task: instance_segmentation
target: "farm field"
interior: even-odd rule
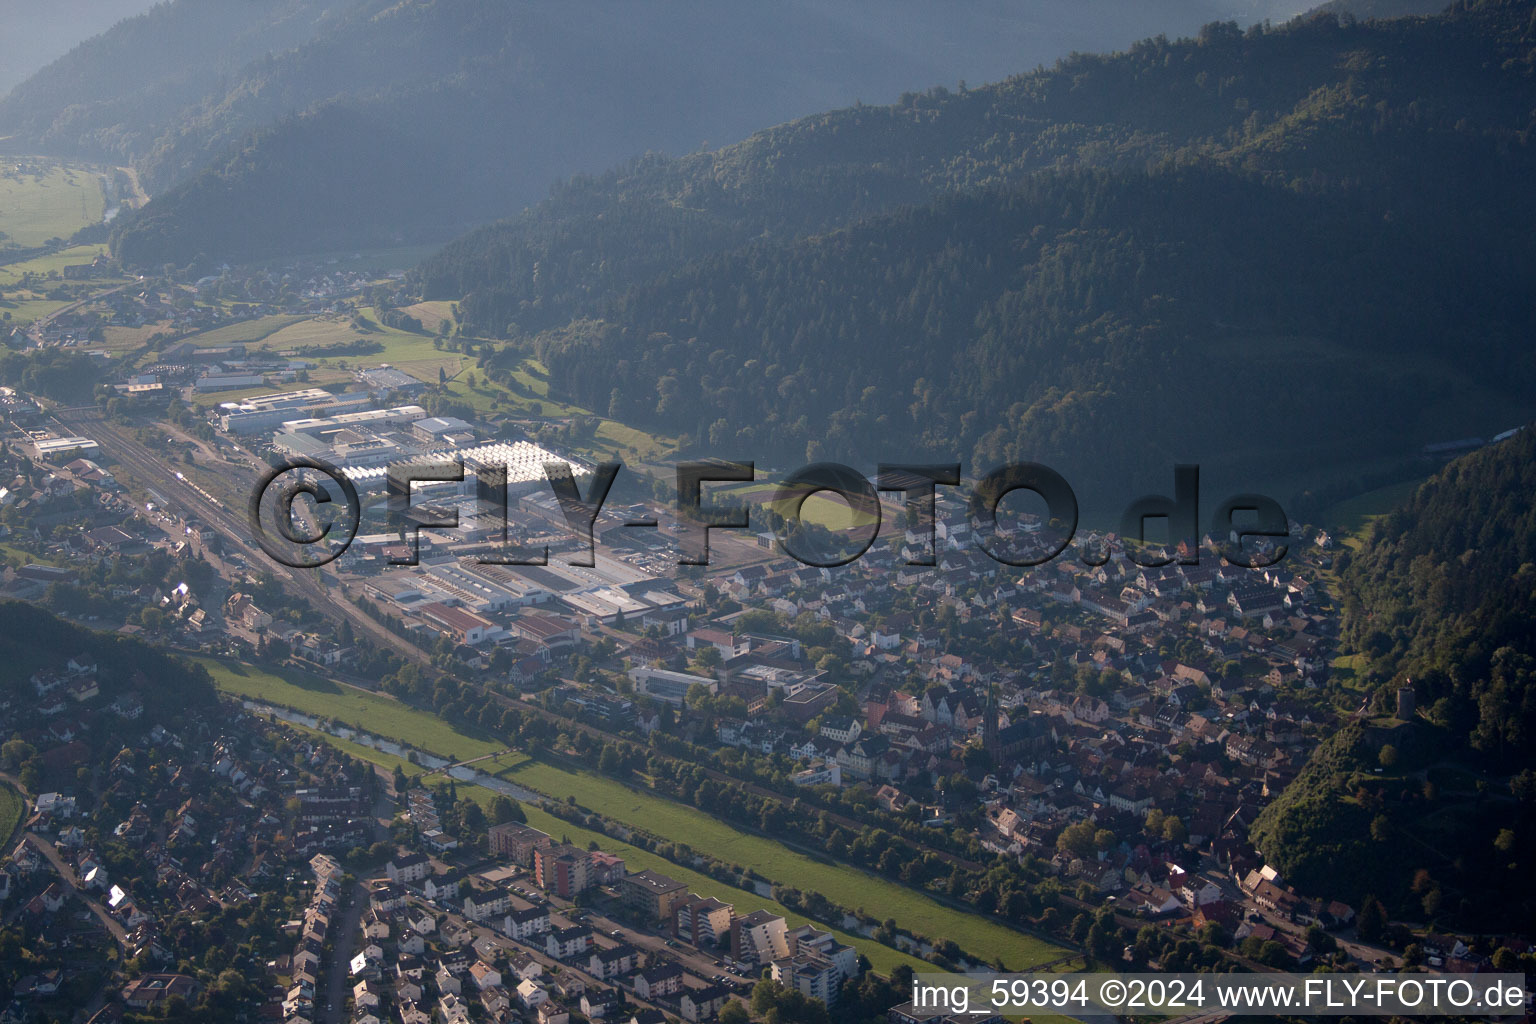
[[[52,238],[67,238],[80,229],[99,222],[105,213],[105,197],[99,175],[85,169],[50,162],[40,174],[16,173],[14,167],[42,166],[43,161],[11,158],[0,158],[0,230],[6,234],[2,242],[26,248],[38,246]]]
[[[0,311],[10,315],[10,324],[17,325],[28,323],[49,315],[69,304],[68,300],[46,298],[44,293],[62,283],[63,269],[68,266],[88,263],[106,252],[106,247],[97,245],[83,245],[69,248],[14,263],[0,265]],[[20,288],[23,277],[29,273],[43,278],[29,289]],[[110,287],[127,279],[97,279],[90,285],[101,288]],[[5,252],[0,249],[0,259],[4,258]]]
[[[464,359],[460,354],[435,350],[429,338],[387,328],[361,335],[346,319],[331,317],[310,318],[298,315],[280,314],[191,336],[190,341],[202,347],[241,343],[276,352],[300,350],[308,346],[346,345],[362,338],[383,344],[384,351],[360,355],[311,358],[317,367],[309,371],[308,381],[196,395],[192,402],[201,407],[304,387],[346,383],[353,380],[351,369],[389,364],[425,382],[436,384],[439,367],[449,374],[457,373]]]
[[[377,326],[366,332],[358,332],[347,320],[335,318],[309,321],[281,333],[274,341],[274,345],[290,348],[306,345],[320,346],[342,344],[361,338],[382,345],[382,351],[360,356],[328,357],[317,360],[322,366],[335,366],[342,360],[350,366],[373,366],[386,363],[429,384],[437,384],[439,368],[450,378],[458,373],[466,360],[458,353],[438,349],[430,336],[396,329],[379,324],[377,312],[371,308],[364,308],[359,312]]]
[[[192,336],[189,340],[199,347],[208,348],[239,344],[253,345],[264,341],[287,326],[305,320],[304,316],[297,314],[274,314],[224,326]]]
[[[945,906],[921,894],[858,869],[815,859],[765,838],[744,833],[696,809],[628,787],[609,778],[533,761],[499,775],[507,780],[558,799],[574,795],[577,803],[610,819],[692,847],[724,861],[748,867],[777,882],[819,892],[845,907],[861,908],[878,919],[892,918],[917,932],[936,937],[958,937],[963,949],[988,959],[1000,958],[1012,970],[1022,970],[1064,956],[1064,951],[1041,940]]]
[[[79,245],[36,256],[22,261],[0,265],[0,287],[15,287],[25,273],[32,273],[46,277],[53,272],[62,276],[64,267],[93,261],[97,256],[107,256],[107,247],[103,245]]]
[[[0,313],[11,313],[11,325],[25,324],[49,315],[66,306],[69,302],[39,298],[8,298],[0,298]],[[24,295],[29,293],[18,293]]]
[[[131,351],[142,346],[160,330],[159,326],[151,324],[143,327],[132,327],[110,326],[103,328],[103,342],[92,346],[94,348],[117,352]]]
[[[446,320],[452,326],[452,302],[447,300],[430,300],[416,303],[409,306],[401,307],[401,311],[421,321],[424,330],[432,334],[436,334],[441,323]]]
[[[341,364],[348,368],[372,366],[387,363],[425,382],[437,384],[439,367],[450,375],[457,373],[464,361],[463,355],[434,348],[431,337],[381,326],[365,331],[358,330],[347,317],[332,315],[276,314],[223,327],[192,336],[188,340],[201,347],[243,344],[278,353],[349,344],[362,340],[379,343],[383,350],[360,355],[316,357],[312,359],[321,369],[312,383],[328,379],[343,380],[347,374]],[[376,319],[373,309],[363,309],[362,314],[372,320]],[[249,393],[258,394],[273,389],[256,389]]]

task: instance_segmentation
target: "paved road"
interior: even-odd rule
[[[131,167],[124,166],[115,168],[123,173],[128,180],[133,202],[136,208],[147,204],[150,198],[143,188],[137,171]]]
[[[107,910],[104,906],[87,894],[81,885],[73,869],[62,857],[53,843],[34,833],[28,832],[25,838],[50,862],[66,886],[70,887],[101,921],[121,947],[126,944],[127,932],[123,927]]]
[[[543,951],[545,947],[523,944],[487,927],[470,922],[458,914],[448,913],[448,917],[460,925],[469,929],[475,942],[489,938],[498,945],[510,950],[519,950],[526,953],[545,967],[545,977],[558,974],[574,975],[590,986],[621,988],[614,980],[601,981],[582,967],[555,959]],[[631,990],[624,989],[630,1003],[641,1008],[650,1007],[670,1011],[666,1004],[644,1000]],[[504,979],[504,984],[509,990],[516,988],[516,978]],[[587,961],[583,959],[577,962],[585,966]]]
[[[319,570],[293,570],[276,566],[248,540],[250,529],[243,516],[214,505],[186,483],[176,478],[175,471],[164,459],[142,446],[134,436],[106,419],[95,406],[56,410],[55,416],[64,426],[109,440],[114,454],[186,510],[210,525],[257,564],[268,564],[284,588],[306,598],[319,613],[335,621],[350,620],[360,635],[370,634],[403,656],[425,667],[429,678],[438,675],[425,651],[382,626],[348,601],[330,592]],[[567,729],[579,729],[605,741],[620,740],[617,736],[480,685],[481,693],[494,701],[552,721]],[[746,788],[785,803],[789,798],[709,768],[706,774],[722,784]],[[915,842],[918,849],[936,855],[949,863],[970,863],[949,852]],[[835,813],[832,818],[850,828],[862,826]]]
[[[125,284],[93,294],[70,303],[32,322],[27,329],[27,337],[34,343],[41,345],[43,332],[51,321],[60,316],[70,313],[88,304],[121,291],[130,286]]]
[[[324,987],[316,996],[325,1000],[324,1004],[316,1007],[316,1018],[319,1024],[341,1024],[346,1015],[346,1003],[351,994],[349,962],[356,953],[361,936],[360,924],[363,914],[369,906],[368,891],[361,881],[356,881],[350,896],[350,902],[337,919],[330,922],[329,934],[333,939],[331,961],[327,967]]]
[[[93,437],[148,485],[176,504],[184,516],[193,516],[214,529],[230,547],[241,552],[250,564],[264,566],[288,592],[305,599],[319,614],[335,622],[350,621],[357,632],[375,637],[404,657],[430,669],[430,658],[424,651],[380,625],[346,600],[339,600],[318,570],[296,570],[276,564],[255,544],[245,511],[213,504],[187,482],[176,478],[176,471],[164,457],[145,448],[132,434],[108,419],[94,405],[55,409],[54,418],[67,431]]]
[[[594,910],[589,910],[586,923],[596,931],[606,936],[616,930],[621,932],[620,939],[613,941],[624,941],[649,954],[678,962],[684,969],[697,976],[710,980],[719,975],[725,976],[729,982],[731,976],[724,967],[715,965],[715,959],[681,942],[676,949],[666,946],[666,937],[638,931],[628,924],[608,917]],[[562,908],[570,905],[565,901],[552,897],[551,904]]]

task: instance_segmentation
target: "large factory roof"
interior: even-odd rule
[[[505,466],[509,485],[545,480],[545,462],[565,463],[575,477],[590,475],[590,470],[531,442],[520,441],[510,443],[498,442],[470,447],[449,449],[409,461],[423,464],[462,460],[468,472],[483,467]],[[361,485],[382,483],[388,471],[387,466],[342,466],[341,472],[355,483]]]

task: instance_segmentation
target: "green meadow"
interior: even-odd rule
[[[499,774],[502,778],[557,799],[573,796],[577,803],[607,818],[690,847],[727,863],[739,864],[777,882],[817,892],[846,907],[860,909],[878,919],[893,918],[914,931],[936,937],[955,936],[965,950],[989,959],[1000,958],[1012,969],[1021,970],[1062,957],[1065,951],[1044,941],[947,906],[923,894],[860,869],[809,855],[767,838],[743,832],[701,811],[593,773],[578,772],[539,761],[530,761],[520,767]]]
[[[1020,970],[1061,957],[1065,951],[1044,941],[948,907],[927,896],[860,870],[791,849],[769,839],[745,833],[700,811],[630,787],[605,777],[519,757],[482,765],[484,771],[557,800],[574,797],[577,803],[611,820],[686,845],[722,861],[747,867],[776,882],[819,892],[841,905],[862,910],[878,919],[892,918],[920,934],[963,937],[962,947],[989,960],[1000,957],[1010,968]],[[410,708],[388,697],[365,692],[292,669],[280,672],[214,659],[200,658],[221,691],[329,718],[390,739],[402,739],[430,753],[464,759],[500,751],[506,745],[492,737],[471,735],[424,711]],[[391,767],[400,760],[356,744],[347,744],[348,753]],[[661,867],[662,858],[656,858],[658,868],[682,879],[675,866]]]
[[[411,708],[387,696],[377,695],[294,669],[274,671],[242,663],[203,657],[190,659],[206,667],[219,690],[231,695],[270,703],[319,717],[326,717],[387,739],[401,741],[437,755],[466,759],[493,753],[507,746],[490,737],[470,735],[427,712]]]
[[[53,238],[67,238],[80,229],[99,222],[105,213],[105,197],[99,176],[93,172],[63,164],[52,164],[38,175],[14,172],[17,159],[0,157],[0,229],[6,236],[0,243],[29,248],[38,246]],[[23,166],[41,163],[36,160],[21,160]]]

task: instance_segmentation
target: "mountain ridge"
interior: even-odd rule
[[[269,25],[238,0],[175,0],[79,48],[0,100],[0,134],[13,136],[10,144],[54,155],[134,165],[155,199],[145,216],[158,221],[154,235],[176,244],[153,257],[183,264],[202,251],[223,261],[314,248],[309,216],[283,220],[283,208],[269,210],[271,226],[249,245],[215,223],[240,216],[238,192],[260,192],[279,171],[293,200],[322,215],[350,190],[371,198],[372,216],[356,219],[355,237],[447,237],[541,199],[553,181],[652,150],[680,153],[739,139],[760,128],[864,98],[884,101],[915,84],[998,78],[1076,49],[1118,46],[1165,25],[1191,31],[1225,6],[1215,0],[1183,0],[1154,8],[1121,0],[1081,6],[987,0],[958,7],[915,0],[878,4],[867,0],[724,7],[695,0],[646,0],[602,7],[602,18],[574,18],[568,9],[481,0],[285,0]],[[347,161],[348,148],[381,123],[394,134],[388,159],[411,176],[378,172],[376,157]],[[1299,6],[1294,0],[1251,0],[1254,18]],[[310,161],[346,169],[345,183],[305,174]],[[316,234],[330,237],[346,225],[317,223]],[[312,118],[301,145],[291,125]]]
[[[986,463],[1025,457],[1069,467],[1106,502],[1117,488],[1163,487],[1172,461],[1208,461],[1220,486],[1295,494],[1333,484],[1372,460],[1410,459],[1425,442],[1489,431],[1530,415],[1531,359],[1513,340],[1532,326],[1520,282],[1536,255],[1517,227],[1531,217],[1532,4],[1483,2],[1444,18],[1349,24],[1327,14],[1268,31],[1213,25],[1192,41],[1149,40],[1118,56],[1077,56],[1052,68],[961,94],[935,89],[884,108],[854,107],[777,127],[715,153],[635,160],[598,178],[575,178],[523,216],[475,231],[417,269],[421,295],[458,300],[466,330],[515,342],[488,365],[496,373],[531,351],[549,367],[554,395],[704,446],[736,446],[779,464],[824,457],[854,461],[899,439],[917,454]],[[1224,396],[1234,371],[1252,376],[1243,402]],[[1180,390],[1204,397],[1178,414]]]

